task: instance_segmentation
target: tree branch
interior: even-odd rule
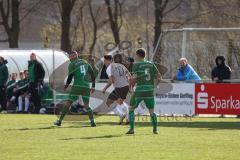
[[[183,1],[184,0],[180,0],[178,4],[175,5],[175,6],[168,10],[164,12],[163,11],[163,16],[165,16],[169,13],[173,11],[180,6]],[[166,9],[166,6],[165,7]]]

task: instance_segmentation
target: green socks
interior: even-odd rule
[[[153,131],[157,131],[157,117],[155,113],[151,114],[151,120],[153,127]]]
[[[89,118],[91,124],[94,124],[94,120],[93,113],[92,109],[89,107],[88,106],[87,110]]]
[[[68,107],[64,106],[64,108],[63,109],[60,117],[59,120],[62,121],[67,113],[68,113],[69,109]]]
[[[130,130],[134,130],[134,124],[135,118],[134,111],[129,111],[129,118]]]

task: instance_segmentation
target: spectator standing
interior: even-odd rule
[[[7,60],[6,60],[2,57],[0,55],[0,104],[1,106],[0,111],[6,111],[7,103],[6,88],[7,82],[9,78],[8,67],[7,69],[6,63],[7,65]]]
[[[39,111],[41,107],[41,98],[39,94],[39,87],[43,85],[45,74],[44,68],[43,68],[42,64],[38,61],[35,53],[32,53],[30,56],[30,60],[28,64],[28,72],[29,78],[28,76],[29,82],[29,89],[28,91],[31,97],[31,101],[33,102],[35,108],[34,109],[34,113],[39,113]]]

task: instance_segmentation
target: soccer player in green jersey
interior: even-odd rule
[[[157,117],[154,111],[155,100],[154,99],[154,90],[156,85],[160,82],[161,78],[161,77],[160,73],[156,67],[152,62],[145,60],[145,56],[146,52],[144,49],[141,48],[136,51],[136,58],[137,62],[133,65],[132,76],[131,81],[131,85],[134,86],[136,82],[136,88],[131,98],[130,102],[131,108],[130,106],[129,112],[130,130],[125,134],[134,134],[134,119],[135,119],[134,115],[134,111],[142,101],[144,101],[150,113],[152,123],[153,127],[153,132],[154,134],[158,134],[157,127]]]
[[[60,117],[54,124],[58,126],[61,126],[62,121],[64,117],[68,112],[70,107],[74,101],[78,100],[80,95],[81,95],[84,103],[84,107],[85,107],[88,113],[89,118],[91,126],[91,127],[95,127],[96,125],[94,121],[93,112],[89,105],[90,93],[94,92],[95,88],[95,78],[93,70],[90,64],[86,61],[82,59],[79,59],[76,52],[73,51],[68,53],[69,55],[70,63],[68,67],[68,76],[66,84],[64,88],[67,89],[73,78],[74,80],[73,85],[72,85],[68,100],[66,100]],[[90,82],[88,76],[90,74],[92,83],[92,87],[90,87]]]

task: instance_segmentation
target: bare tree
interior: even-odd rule
[[[8,42],[10,48],[18,48],[19,35],[20,31],[20,23],[31,13],[35,11],[36,7],[38,7],[40,3],[44,1],[45,0],[39,0],[31,3],[25,8],[20,8],[21,3],[22,5],[22,0],[0,0],[0,16],[1,18],[0,25],[2,25],[6,33],[7,37],[6,39],[1,39],[0,41],[4,42]]]
[[[107,5],[108,16],[110,21],[110,24],[113,36],[116,44],[119,44],[120,42],[120,35],[119,33],[122,26],[123,19],[122,18],[122,7],[125,1],[126,0],[112,0],[114,1],[113,6],[112,8],[111,4],[111,0],[105,0],[105,4]]]
[[[70,39],[70,35],[71,19],[71,13],[73,8],[76,1],[77,0],[61,0],[61,21],[62,19],[61,26],[61,31],[62,29],[61,36],[61,49],[64,51],[70,51],[72,48]]]

